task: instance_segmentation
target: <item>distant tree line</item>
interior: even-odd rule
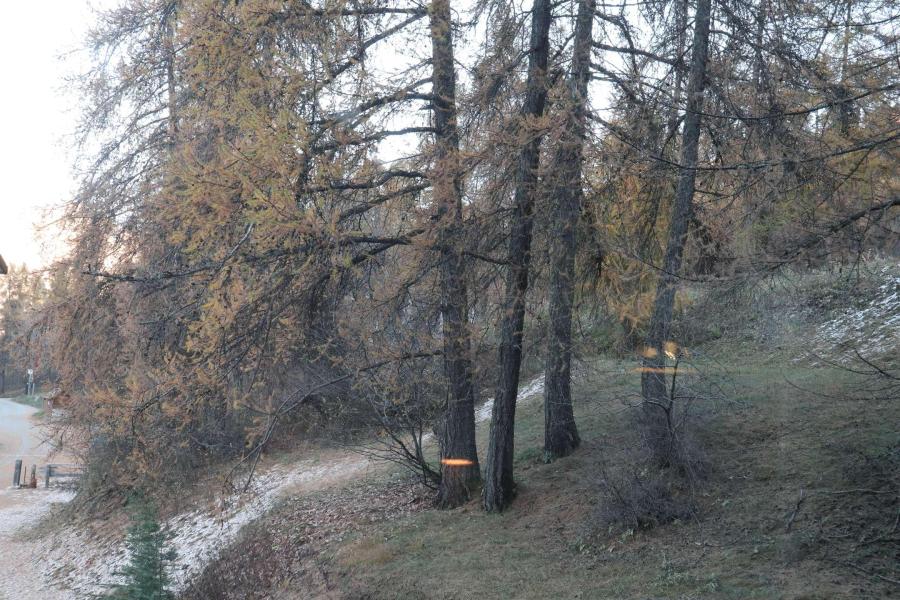
[[[50,306],[65,296],[65,284],[61,277],[47,277],[45,273],[29,271],[25,265],[11,265],[6,275],[0,279],[0,396],[17,396],[25,394],[28,370],[32,370],[32,378],[38,390],[42,388],[46,391],[55,383],[57,376],[52,363],[52,333],[47,317]]]

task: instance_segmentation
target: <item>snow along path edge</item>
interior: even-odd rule
[[[348,451],[341,459],[324,464],[305,459],[288,466],[276,466],[254,477],[250,491],[243,495],[234,494],[225,501],[226,511],[217,511],[200,509],[179,514],[167,520],[164,525],[171,533],[169,547],[175,551],[176,557],[169,568],[172,591],[179,593],[230,545],[237,539],[242,528],[262,517],[278,503],[285,495],[315,488],[323,488],[363,473],[372,465],[370,460]],[[32,593],[17,597],[23,600],[52,598],[80,598],[100,593],[117,580],[116,574],[128,561],[128,552],[123,539],[101,541],[91,538],[81,530],[67,529],[27,543],[31,556],[40,557],[40,572],[44,585]],[[518,403],[531,401],[543,391],[544,378],[542,374],[521,387],[517,398]],[[475,418],[477,423],[489,421],[494,401],[490,399],[476,409]]]

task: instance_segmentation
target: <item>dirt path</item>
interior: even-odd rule
[[[16,459],[22,459],[25,467],[29,469],[32,464],[40,466],[46,463],[50,449],[43,444],[34,420],[37,409],[0,398],[0,504],[0,599],[38,598],[52,600],[59,597],[39,584],[41,578],[34,574],[39,569],[38,556],[29,549],[29,544],[21,541],[22,534],[27,532],[56,504],[69,501],[73,493],[59,490],[27,489],[12,489],[13,466]]]
[[[34,414],[38,412],[35,408],[14,402],[8,399],[0,398],[0,460],[4,464],[19,458],[23,459],[28,464],[39,461],[45,457],[46,453],[41,451],[39,440],[31,419]]]

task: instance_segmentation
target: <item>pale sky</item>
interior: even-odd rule
[[[111,6],[113,0],[45,0],[41,2],[4,2],[0,25],[0,76],[2,83],[0,94],[0,216],[0,254],[11,264],[27,263],[30,268],[40,268],[52,260],[59,247],[52,232],[41,234],[34,227],[44,222],[44,210],[58,205],[70,195],[75,186],[71,167],[70,138],[78,116],[77,95],[65,86],[65,76],[83,69],[88,57],[79,50],[92,19],[92,6]]]

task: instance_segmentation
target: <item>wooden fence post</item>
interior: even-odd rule
[[[51,471],[51,467],[52,466],[49,465],[45,466],[45,489],[48,489],[50,484]]]
[[[15,462],[13,485],[15,487],[19,485],[21,475],[22,467],[22,460],[18,458]]]
[[[35,489],[37,488],[36,470],[36,466],[37,465],[33,464],[31,470],[31,476],[29,480],[29,487]]]

